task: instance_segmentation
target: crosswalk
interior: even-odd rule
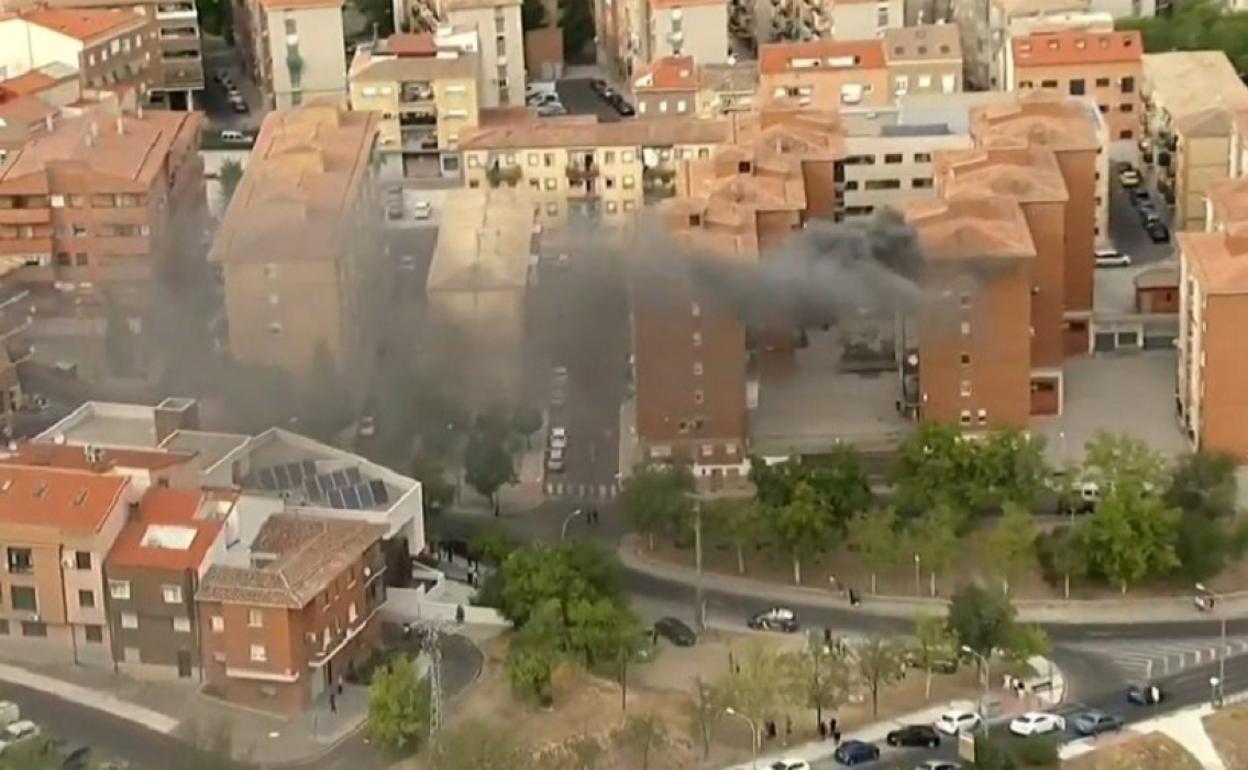
[[[1217,661],[1220,637],[1206,638],[1072,644],[1070,647],[1106,658],[1130,679],[1144,680],[1178,673],[1188,668]],[[1248,636],[1228,637],[1226,653],[1228,658],[1248,653]]]
[[[547,480],[544,485],[544,493],[549,498],[558,498],[576,500],[606,500],[613,499],[618,493],[618,485],[614,483],[608,484],[593,484]]]

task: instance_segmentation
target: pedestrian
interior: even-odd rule
[[[733,653],[730,648],[728,651],[728,657],[729,669],[730,673],[735,672],[736,667]]]
[[[766,723],[767,737],[773,740],[777,737],[777,726],[774,719],[768,719]]]
[[[826,740],[828,736],[828,732],[827,725],[824,721],[820,720],[818,722],[818,731],[820,736],[820,740]]]
[[[829,735],[836,734],[838,730],[838,721],[835,717],[828,719],[828,731]]]
[[[464,608],[462,604],[458,604],[456,607],[456,611],[455,616],[457,624],[463,625],[465,618],[465,612]]]
[[[337,680],[337,694],[342,695],[344,691],[344,678],[340,675]]]
[[[834,746],[839,748],[841,741],[841,733],[838,729],[834,729],[832,733],[833,740]]]
[[[336,705],[336,700],[334,692],[331,691],[329,695],[329,706],[331,713],[336,713],[337,710]]]
[[[792,724],[790,716],[786,714],[785,719],[785,745],[788,746],[791,738],[792,732]]]

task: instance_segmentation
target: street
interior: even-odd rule
[[[214,130],[228,129],[241,130],[258,128],[268,108],[254,82],[242,71],[238,49],[227,46],[221,38],[204,35],[203,40],[203,60],[205,83],[202,108],[205,112],[210,125]],[[215,79],[219,70],[228,72],[249,106],[249,112],[241,114],[234,112],[229,103],[225,88]]]
[[[562,103],[571,115],[590,114],[597,115],[600,122],[615,122],[622,119],[618,112],[609,104],[597,94],[590,89],[591,79],[586,78],[563,79],[556,83],[556,90]]]
[[[1130,199],[1129,191],[1123,188],[1118,179],[1117,164],[1111,163],[1110,178],[1109,227],[1111,241],[1117,250],[1130,256],[1135,265],[1147,265],[1173,257],[1173,242],[1156,244],[1152,242],[1141,223],[1139,216]],[[1151,196],[1157,210],[1169,225],[1169,208],[1154,190]],[[1149,183],[1145,180],[1144,187]]]

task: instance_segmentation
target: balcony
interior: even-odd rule
[[[600,169],[597,163],[591,162],[571,162],[567,164],[566,169],[567,178],[573,182],[579,182],[599,177]]]
[[[424,152],[435,151],[439,149],[439,139],[436,125],[432,126],[403,126],[400,131],[402,150],[416,152]]]
[[[157,20],[197,20],[198,16],[194,3],[166,3],[157,5],[156,14]]]
[[[514,188],[520,180],[522,175],[522,169],[517,165],[502,166],[498,161],[494,161],[488,166],[486,174],[487,180],[491,186],[497,187],[504,183]]]
[[[431,83],[427,81],[403,82],[400,87],[400,105],[428,104],[434,100],[434,90]]]

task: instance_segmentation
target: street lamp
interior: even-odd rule
[[[751,766],[752,770],[756,770],[757,766],[758,744],[758,734],[755,722],[748,716],[739,712],[731,707],[726,707],[725,712],[727,715],[737,717],[744,720],[749,725],[751,739],[752,759]]]
[[[1227,641],[1227,617],[1225,609],[1222,605],[1222,595],[1207,588],[1204,584],[1197,582],[1194,588],[1199,592],[1210,595],[1215,603],[1215,608],[1219,608],[1220,622],[1220,645],[1218,657],[1219,664],[1218,679],[1219,688],[1225,680],[1225,661]]]
[[[915,568],[915,589],[916,597],[921,597],[921,556],[919,553],[915,553],[913,557]]]
[[[560,539],[561,541],[566,539],[567,531],[568,527],[572,520],[580,516],[584,513],[584,509],[580,508],[577,508],[568,515],[562,522]]]
[[[983,689],[980,697],[978,710],[985,733],[987,732],[987,720],[984,712],[990,680],[990,666],[989,659],[966,644],[961,645],[961,650],[966,653],[971,654],[981,662],[984,674]]]

